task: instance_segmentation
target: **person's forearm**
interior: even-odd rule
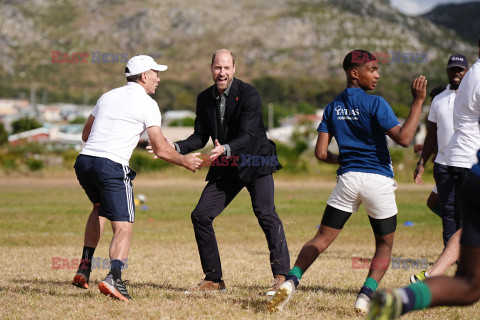
[[[331,152],[327,150],[327,156],[324,161],[325,163],[334,164],[338,164],[338,155]]]
[[[196,133],[194,133],[186,139],[185,140],[177,141],[175,143],[178,147],[180,151],[178,151],[182,154],[186,154],[190,152],[198,150],[204,148],[208,141],[208,135],[206,138],[201,136]]]
[[[406,120],[399,130],[398,140],[397,143],[404,147],[408,147],[413,139],[417,128],[420,116],[423,103],[424,100],[415,99],[413,102],[408,116]]]
[[[429,126],[426,137],[425,138],[421,155],[419,161],[423,163],[425,165],[429,159],[432,154],[436,152],[437,146],[437,139],[436,126],[434,126],[429,124]]]
[[[155,148],[154,146],[154,152],[157,157],[165,161],[175,165],[184,166],[185,162],[185,156],[178,153],[175,149],[170,147],[171,146],[163,147],[156,146]]]
[[[338,164],[338,155],[333,153],[328,150],[324,151],[318,149],[315,151],[315,155],[317,159],[323,162],[331,164]]]
[[[82,133],[82,141],[86,143],[89,137],[93,124],[95,117],[92,115],[90,115],[85,124]]]

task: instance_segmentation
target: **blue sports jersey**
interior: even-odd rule
[[[339,147],[339,167],[337,175],[352,171],[380,174],[389,177],[393,177],[393,172],[390,155],[387,145],[386,131],[400,124],[386,100],[378,96],[366,94],[364,90],[359,88],[346,88],[336,99],[325,107],[322,121],[316,131],[329,133],[335,138]]]

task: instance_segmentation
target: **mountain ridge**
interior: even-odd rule
[[[427,13],[421,16],[438,25],[454,31],[461,37],[466,40],[475,43],[480,35],[480,1],[471,1],[462,3],[442,4],[437,6]]]
[[[0,22],[0,95],[19,94],[33,86],[48,91],[52,100],[95,100],[102,93],[125,82],[122,74],[125,63],[52,63],[52,52],[59,51],[66,54],[100,52],[118,54],[127,53],[129,57],[141,53],[152,55],[160,63],[169,65],[169,70],[161,75],[161,79],[190,85],[193,91],[212,82],[209,70],[211,53],[224,46],[236,52],[237,76],[248,81],[267,76],[291,78],[344,79],[341,63],[347,51],[359,48],[390,55],[395,52],[428,54],[428,63],[384,63],[381,71],[387,85],[404,85],[414,76],[421,73],[426,74],[435,82],[445,81],[444,73],[446,61],[453,50],[460,51],[472,60],[476,52],[474,45],[458,38],[454,32],[438,26],[424,18],[407,16],[392,8],[387,0],[269,0],[248,1],[226,0],[209,0],[204,2],[164,0],[138,1],[133,4],[123,0],[108,1],[104,0],[58,0],[11,0],[0,3],[0,10],[4,18]],[[408,90],[402,99],[408,99]],[[190,105],[194,99],[186,99]]]

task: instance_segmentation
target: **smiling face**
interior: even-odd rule
[[[356,86],[365,90],[373,90],[376,86],[380,77],[378,70],[379,68],[377,60],[373,60],[363,65],[357,67],[351,70],[351,76],[353,80],[356,80]]]
[[[457,66],[453,67],[447,68],[447,73],[450,85],[450,89],[455,90],[459,88],[460,83],[464,76],[467,71],[467,69],[460,67]]]
[[[222,50],[216,54],[211,65],[211,71],[213,80],[216,86],[219,93],[222,93],[226,90],[233,80],[234,75],[235,71],[235,65],[232,56],[230,52],[226,50]]]

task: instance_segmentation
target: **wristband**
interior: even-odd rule
[[[420,164],[424,165],[424,163],[422,159],[421,159],[417,162],[417,166]]]

